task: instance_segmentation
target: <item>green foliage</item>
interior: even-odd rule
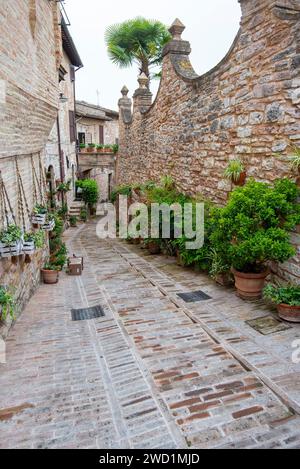
[[[245,170],[243,163],[239,160],[234,160],[230,161],[224,173],[224,177],[229,180],[234,182],[238,182],[240,178],[241,175]]]
[[[80,145],[80,149],[85,149],[86,147],[86,145],[82,143]]]
[[[112,191],[111,196],[111,202],[114,203],[116,202],[118,195],[125,195],[129,198],[132,194],[133,186],[129,185],[122,185],[117,187]]]
[[[293,150],[293,154],[289,156],[289,160],[291,165],[291,169],[298,171],[300,170],[300,148],[298,147],[294,147]]]
[[[119,150],[119,145],[117,144],[113,144],[111,147],[113,151],[114,154],[117,154]]]
[[[60,192],[66,193],[70,191],[71,189],[71,180],[67,181],[69,182],[64,183],[60,183],[57,187],[57,191]]]
[[[13,319],[14,319],[15,307],[15,301],[13,297],[6,286],[0,286],[0,319],[4,321],[5,321],[8,315]]]
[[[0,240],[3,244],[8,245],[10,245],[16,243],[22,239],[22,232],[21,228],[14,224],[11,224],[5,229],[0,232]]]
[[[139,17],[134,19],[126,21],[121,24],[112,25],[106,30],[105,37],[109,56],[112,62],[122,68],[131,67],[133,63],[137,63],[141,73],[145,73],[149,78],[151,67],[160,65],[162,61],[162,52],[164,45],[172,38],[164,25],[160,22]]]
[[[80,211],[80,220],[84,222],[86,222],[88,217],[88,213],[86,209],[84,208],[83,207]]]
[[[264,290],[264,298],[271,301],[277,305],[283,304],[291,306],[300,306],[300,286],[295,286],[291,285],[285,286],[279,286],[267,285]]]
[[[66,218],[68,214],[68,205],[65,203],[63,203],[61,207],[57,210],[57,213],[60,218],[64,220],[66,220]]]
[[[33,210],[33,213],[36,215],[40,215],[47,214],[48,209],[47,208],[46,206],[39,204],[35,205],[35,206]]]
[[[41,229],[33,232],[31,232],[25,233],[24,238],[25,241],[28,242],[34,242],[35,247],[36,249],[40,249],[44,246],[45,242],[45,232]]]
[[[231,260],[232,266],[241,272],[260,272],[268,261],[284,262],[294,255],[295,251],[291,245],[288,231],[298,223],[300,214],[299,207],[296,201],[298,190],[295,184],[286,179],[277,181],[274,186],[250,180],[243,188],[238,188],[233,191],[226,207],[220,209],[217,226],[210,238],[213,245],[223,245]]]
[[[52,263],[48,262],[47,264],[46,262],[43,268],[44,270],[55,271],[59,271],[59,266],[55,265]]]
[[[98,146],[97,144],[97,149],[99,150],[103,150],[104,149],[104,145],[103,144],[99,144]]]
[[[88,144],[89,149],[90,148],[93,148],[93,150],[96,146],[96,144],[92,143]]]
[[[77,225],[77,220],[78,222],[77,216],[74,215],[69,217],[70,225],[74,227]]]
[[[77,181],[77,187],[83,188],[82,189],[82,197],[84,202],[90,206],[91,206],[95,205],[98,201],[100,196],[99,189],[97,182],[93,179],[85,179],[83,180]]]

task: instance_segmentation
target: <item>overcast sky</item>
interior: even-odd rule
[[[106,26],[139,16],[143,16],[150,19],[157,19],[169,26],[177,16],[187,27],[182,37],[191,42],[192,50],[191,59],[196,72],[200,74],[204,73],[217,64],[228,51],[239,28],[240,14],[240,6],[237,0],[109,0],[105,1],[99,0],[66,0],[65,5],[71,24],[70,30],[84,65],[83,69],[77,72],[77,99],[84,100],[94,104],[98,104],[97,89],[99,93],[99,101],[101,106],[117,110],[117,101],[121,95],[120,91],[125,83],[129,89],[131,95],[137,87],[137,79],[138,71],[136,66],[126,69],[120,69],[111,63],[108,58],[104,38]],[[157,83],[152,86],[152,92],[156,93]]]

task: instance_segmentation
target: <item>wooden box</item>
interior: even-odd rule
[[[69,258],[68,265],[68,271],[69,275],[74,276],[80,276],[82,275],[83,267],[83,258],[79,257],[80,258],[72,257],[74,258]]]

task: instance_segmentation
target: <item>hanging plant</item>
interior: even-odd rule
[[[42,225],[44,225],[46,221],[47,209],[48,208],[43,205],[39,204],[36,204],[33,210],[32,221],[33,224]]]
[[[54,230],[55,226],[55,219],[53,215],[49,214],[50,215],[47,215],[45,222],[42,227],[42,230],[45,231],[50,232]]]
[[[18,256],[22,254],[23,236],[21,228],[14,224],[10,224],[5,230],[0,231],[0,253],[3,258],[13,257],[14,256]]]
[[[15,306],[15,302],[7,287],[1,286],[0,287],[0,320],[5,321],[9,314],[12,319],[14,319]]]
[[[229,180],[233,182],[235,185],[242,186],[245,184],[246,176],[246,172],[243,163],[239,160],[233,160],[231,161],[230,161],[224,173],[224,177]]]
[[[34,254],[36,250],[40,249],[44,246],[45,240],[45,234],[44,232],[41,228],[40,230],[33,232],[25,233],[24,237],[23,250],[24,254],[28,255],[32,255]]]
[[[63,182],[58,185],[56,189],[57,189],[57,192],[67,193],[68,192],[71,190],[71,180],[67,181],[69,182],[63,183]]]

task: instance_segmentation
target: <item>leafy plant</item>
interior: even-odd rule
[[[300,208],[297,202],[298,189],[294,183],[286,179],[277,181],[274,186],[250,180],[244,187],[235,189],[232,193],[226,207],[220,209],[218,220],[215,229],[209,238],[213,245],[223,245],[223,249],[227,251],[232,266],[239,271],[247,273],[257,273],[263,271],[267,261],[284,262],[294,255],[295,251],[290,242],[290,236],[288,231],[300,222]]]
[[[76,227],[78,219],[77,220],[77,216],[74,215],[69,217],[70,224],[72,227]]]
[[[96,180],[92,179],[83,179],[85,180],[78,181],[78,187],[81,187],[82,191],[82,197],[84,202],[91,207],[97,203],[99,199],[100,194],[99,192],[99,188],[97,183]]]
[[[99,150],[103,150],[104,149],[104,145],[103,144],[99,144],[98,146],[97,144],[97,149]]]
[[[8,226],[6,230],[2,230],[0,233],[0,240],[3,244],[7,245],[11,245],[20,241],[21,241],[22,237],[22,232],[21,228],[14,224],[12,224]]]
[[[289,285],[287,286],[279,286],[267,285],[264,290],[264,298],[271,301],[277,305],[283,304],[291,306],[300,306],[300,286]]]
[[[234,182],[238,182],[240,178],[241,175],[245,170],[243,163],[239,160],[234,160],[230,161],[224,173],[224,177],[229,180]]]
[[[1,306],[0,317],[4,322],[9,314],[12,319],[14,319],[15,307],[15,301],[13,297],[6,286],[0,286],[0,308]]]
[[[85,149],[86,147],[86,145],[82,143],[80,145],[80,149]]]
[[[125,195],[129,198],[132,194],[133,186],[129,185],[122,185],[115,188],[113,192],[112,190],[111,197],[111,202],[114,203],[116,202],[118,195]]]
[[[111,147],[113,151],[114,154],[117,154],[119,150],[119,145],[117,144],[113,144]]]
[[[69,182],[64,183],[60,183],[57,187],[57,191],[60,192],[66,193],[70,191],[71,189],[71,180],[67,181]]]
[[[53,263],[48,262],[47,264],[46,262],[43,268],[45,270],[54,271],[58,271],[59,269],[59,267],[58,266],[53,264]]]
[[[39,231],[25,233],[24,238],[25,241],[28,242],[34,242],[35,248],[40,249],[44,246],[45,240],[45,233],[42,229],[38,230]]]
[[[68,212],[68,205],[65,203],[64,202],[60,208],[59,208],[57,212],[60,218],[61,217],[63,220],[67,220],[66,219]]]
[[[138,64],[140,73],[144,73],[147,77],[150,77],[150,71],[153,66],[159,66],[162,61],[162,53],[164,45],[172,38],[166,27],[161,22],[153,20],[154,21],[139,17],[134,19],[123,22],[123,23],[110,26],[106,31],[105,38],[107,44],[108,54],[112,62],[122,68],[130,67],[134,63]]]
[[[88,217],[88,214],[86,209],[84,208],[83,207],[80,211],[80,220],[84,222],[86,222]]]
[[[298,147],[294,147],[293,150],[293,154],[288,157],[289,160],[291,165],[291,169],[294,170],[299,171],[300,169],[300,148]]]
[[[95,148],[96,146],[96,144],[92,143],[88,144],[88,147],[91,148]]]
[[[47,208],[46,206],[39,204],[37,204],[33,209],[33,213],[36,215],[42,215],[47,214],[48,209]]]

